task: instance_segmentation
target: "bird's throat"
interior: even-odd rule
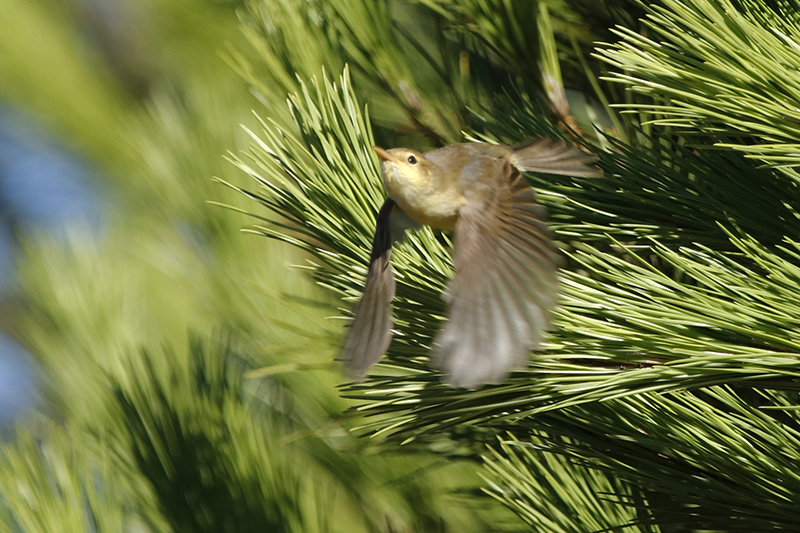
[[[404,183],[400,183],[396,180],[387,180],[386,186],[388,194],[407,215],[420,223],[444,230],[450,230],[454,229],[460,203],[454,194],[447,192],[432,190],[426,187]]]

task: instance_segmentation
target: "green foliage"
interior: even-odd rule
[[[400,531],[451,531],[445,524],[457,525],[460,521],[442,505],[436,493],[414,500],[411,508],[408,495],[428,493],[438,483],[425,474],[390,480],[392,485],[382,488],[391,459],[359,455],[356,441],[341,427],[330,421],[324,429],[307,425],[319,418],[310,418],[294,392],[300,389],[295,376],[278,374],[263,378],[254,388],[243,383],[243,362],[227,349],[213,350],[194,342],[187,366],[172,364],[162,370],[164,360],[176,360],[173,353],[145,354],[126,374],[132,378],[130,385],[116,385],[114,394],[119,413],[109,430],[131,476],[143,476],[154,494],[162,515],[173,531],[250,531],[343,532],[380,530],[383,524]],[[450,475],[463,477],[457,468],[448,468]],[[432,467],[426,459],[415,467]]]
[[[694,133],[704,133],[710,136],[695,141],[738,150],[773,166],[798,166],[796,137],[800,131],[800,112],[796,104],[800,91],[797,74],[800,58],[797,53],[800,40],[800,23],[795,2],[668,0],[650,7],[644,23],[650,32],[645,35],[628,28],[616,28],[615,33],[623,40],[613,45],[607,45],[598,53],[619,70],[611,75],[614,79],[651,98],[652,104],[635,104],[635,110],[653,113],[651,123],[673,126]],[[793,169],[789,174],[796,179]]]
[[[628,525],[627,530],[650,531],[688,531],[703,522],[716,531],[745,531],[792,530],[792,508],[799,481],[796,469],[798,439],[796,409],[797,394],[756,391],[743,388],[714,386],[695,392],[684,392],[668,395],[644,395],[573,408],[540,418],[524,441],[515,437],[507,438],[487,457],[491,494],[518,508],[521,516],[532,525],[548,524],[548,531],[596,531]],[[576,509],[585,510],[595,508],[595,512],[569,516]]]
[[[574,463],[570,458],[558,453],[558,449],[571,448],[572,442],[564,438],[554,438],[533,433],[524,444],[510,435],[509,440],[501,441],[498,449],[490,448],[484,458],[488,493],[511,507],[527,523],[542,530],[557,532],[601,531],[606,530],[656,532],[660,530],[648,515],[647,502],[632,486],[618,479],[610,470]]]
[[[123,531],[126,526],[137,523],[129,500],[131,493],[118,484],[113,472],[104,461],[110,452],[108,448],[88,449],[76,444],[90,442],[82,431],[73,427],[64,428],[50,421],[39,421],[32,427],[20,428],[15,440],[5,443],[0,451],[0,491],[3,507],[2,517],[5,531]]]

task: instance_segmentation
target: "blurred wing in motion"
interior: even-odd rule
[[[446,297],[450,307],[448,320],[438,335],[434,349],[433,364],[447,374],[445,381],[454,386],[474,388],[486,383],[496,383],[505,378],[510,370],[524,366],[528,360],[531,350],[538,346],[542,332],[550,327],[549,315],[557,299],[557,266],[559,259],[544,221],[545,209],[536,202],[535,193],[516,167],[503,160],[495,159],[495,170],[485,174],[494,176],[495,184],[480,183],[465,193],[465,204],[460,210],[455,230],[454,253],[455,274],[447,289]]]
[[[393,242],[401,240],[405,229],[419,226],[402,212],[392,198],[387,198],[378,214],[370,258],[370,264],[362,297],[356,308],[354,317],[343,347],[343,362],[351,379],[361,380],[368,369],[378,362],[386,351],[391,341],[393,324],[391,303],[395,293],[395,278],[390,262]]]

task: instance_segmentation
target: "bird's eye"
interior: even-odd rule
[[[410,155],[407,159],[408,163],[413,165],[417,163],[417,160],[415,156],[414,155]]]

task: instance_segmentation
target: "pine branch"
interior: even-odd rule
[[[563,533],[577,533],[589,531],[630,531],[653,533],[661,531],[648,510],[647,494],[636,486],[619,479],[612,471],[578,458],[575,454],[566,454],[558,451],[571,448],[575,444],[567,438],[544,435],[539,436],[534,433],[522,442],[511,434],[501,439],[498,446],[490,447],[484,457],[484,468],[488,494],[515,511],[533,530]]]
[[[795,467],[800,441],[800,427],[796,408],[798,394],[772,391],[754,391],[745,387],[707,387],[701,391],[658,395],[642,395],[623,400],[612,400],[540,417],[531,432],[543,431],[547,442],[542,446],[540,437],[531,440],[535,450],[558,455],[580,468],[612,473],[616,479],[635,487],[642,496],[620,504],[638,509],[646,519],[641,525],[652,523],[669,530],[685,531],[701,528],[720,531],[742,531],[792,530],[799,478]]]
[[[636,104],[625,107],[653,114],[652,124],[679,128],[689,133],[703,133],[709,135],[697,142],[738,150],[770,166],[791,167],[799,164],[797,139],[800,132],[800,82],[796,74],[800,66],[800,22],[794,2],[778,2],[776,6],[754,1],[666,0],[662,6],[651,6],[645,22],[653,35],[648,35],[619,27],[614,32],[623,40],[613,45],[606,45],[598,51],[599,56],[618,69],[610,78],[654,99],[652,104]],[[789,175],[797,179],[795,171],[787,170]]]

